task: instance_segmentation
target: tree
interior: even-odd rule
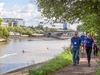
[[[64,22],[66,21],[70,23],[78,22],[82,22],[82,30],[86,31],[87,32],[91,32],[92,34],[96,33],[98,34],[98,38],[100,41],[100,33],[99,35],[100,31],[100,0],[37,0],[38,6],[39,11],[41,12],[43,16],[49,18],[47,19],[51,19],[55,18],[54,22]],[[100,42],[99,43],[100,45]]]
[[[0,19],[0,27],[2,22],[3,21],[1,17]]]
[[[83,18],[90,14],[93,14],[94,13],[98,15],[99,17],[100,15],[100,0],[37,0],[38,4],[39,11],[43,13],[41,14],[49,19],[51,19],[55,18],[55,21],[57,22],[61,22],[70,21],[68,22],[72,23],[76,21],[79,21]]]
[[[4,38],[8,38],[10,34],[9,33],[6,27],[3,27],[3,34]]]
[[[3,38],[8,38],[9,37],[9,33],[6,27],[0,26],[0,37]]]
[[[14,32],[14,27],[8,26],[6,27],[9,32]]]
[[[24,30],[26,31],[27,35],[31,36],[32,35],[32,31],[29,29]]]

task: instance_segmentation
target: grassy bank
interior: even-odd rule
[[[98,56],[100,56],[100,51],[98,51]]]
[[[95,75],[100,75],[100,61],[97,61],[98,65],[98,67],[99,68],[95,69]],[[100,51],[98,51],[98,55],[100,58]]]
[[[60,54],[56,56],[45,64],[38,68],[36,68],[29,70],[29,75],[46,75],[59,69],[70,64],[72,61],[72,56],[69,49],[64,50],[61,54]]]

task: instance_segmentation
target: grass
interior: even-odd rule
[[[98,66],[97,70],[96,68],[95,71],[95,75],[100,75],[100,61],[98,62],[97,60]]]
[[[28,75],[46,75],[59,69],[60,69],[65,66],[69,65],[72,61],[72,56],[69,49],[64,50],[61,54],[60,54],[56,56],[52,59],[48,61],[48,62],[41,66],[37,68],[29,70],[29,71]]]
[[[100,61],[97,61],[98,65],[98,67],[99,68],[95,69],[95,75],[100,75]],[[100,56],[100,51],[98,51],[98,56]]]
[[[100,51],[98,51],[98,56],[100,56]]]

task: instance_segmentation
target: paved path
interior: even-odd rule
[[[92,56],[91,62],[91,66],[89,67],[88,68],[86,56],[85,58],[81,58],[80,60],[80,64],[76,66],[73,66],[71,63],[70,65],[63,68],[57,71],[50,74],[48,75],[95,75],[94,69],[97,68],[97,64],[96,60],[99,60],[100,61],[98,58],[93,58]]]

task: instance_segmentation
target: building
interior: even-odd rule
[[[25,25],[25,21],[23,19],[17,18],[2,18],[4,23],[8,23],[8,26],[21,26],[19,25],[24,26]]]
[[[63,29],[66,30],[67,30],[67,23],[65,21],[63,24]]]
[[[1,25],[4,26],[8,26],[8,23],[4,22],[1,22]]]

